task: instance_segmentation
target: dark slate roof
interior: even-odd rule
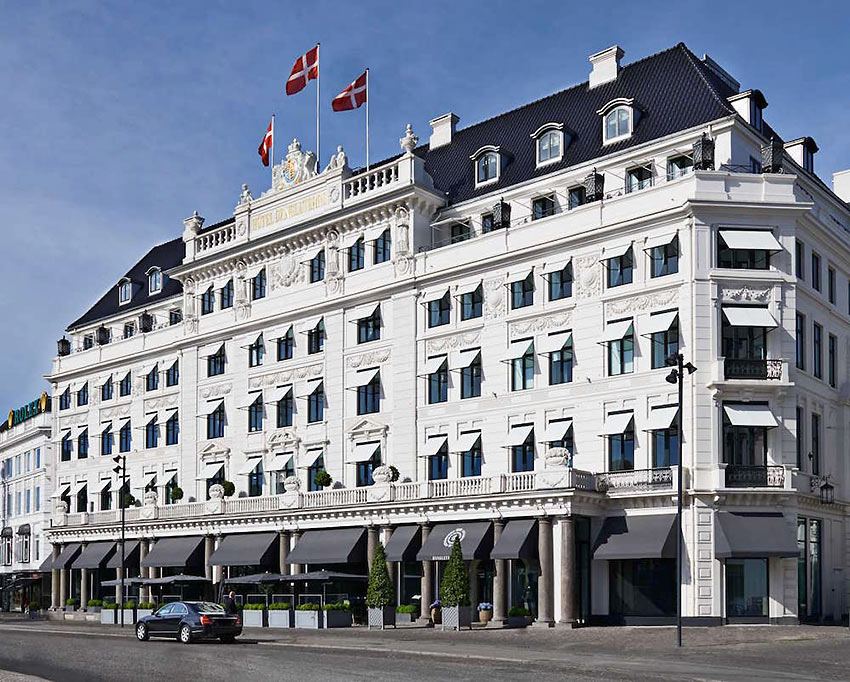
[[[83,315],[68,326],[68,331],[128,311],[142,309],[151,304],[182,293],[182,283],[166,277],[162,292],[152,295],[148,295],[147,272],[151,267],[158,267],[165,271],[182,263],[185,251],[184,243],[181,236],[177,238],[154,247],[124,275],[136,285],[133,298],[129,303],[119,306],[118,289],[118,281]]]
[[[586,82],[455,132],[451,144],[432,150],[425,144],[414,151],[426,160],[426,170],[432,177],[438,190],[446,193],[450,203],[460,202],[606,155],[734,114],[734,110],[725,99],[735,92],[681,43],[672,48],[622,67],[616,80],[590,89]],[[640,115],[633,135],[626,140],[603,146],[601,117],[596,111],[615,98],[633,98]],[[540,126],[550,122],[560,123],[574,134],[561,162],[537,169],[534,145],[531,136]],[[496,145],[508,157],[499,181],[476,190],[474,186],[472,154],[485,145]]]

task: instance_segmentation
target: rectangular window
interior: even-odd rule
[[[428,457],[428,480],[443,480],[448,478],[448,445],[445,441],[439,451],[433,455]]]
[[[349,272],[359,271],[365,267],[365,247],[364,240],[361,236],[348,250],[348,268]]]
[[[375,264],[378,264],[390,261],[391,257],[391,233],[389,227],[381,233],[381,235],[374,241],[373,250],[373,260]]]
[[[263,267],[252,279],[251,288],[252,300],[256,300],[264,298],[266,295],[266,271]]]
[[[660,332],[656,332],[651,335],[652,349],[652,369],[657,369],[666,367],[667,358],[677,354],[679,349],[679,329],[678,318],[676,318],[668,329]],[[751,330],[755,328],[748,327],[744,330]]]
[[[307,419],[308,423],[314,423],[323,421],[324,417],[325,397],[322,381],[318,385],[308,397],[308,412]]]
[[[295,341],[294,332],[292,327],[290,327],[285,334],[277,340],[277,360],[279,361],[291,359],[293,357]]]
[[[510,282],[511,304],[511,309],[519,309],[533,305],[534,299],[534,274],[530,272],[524,279],[517,281]]]
[[[586,203],[586,188],[582,185],[569,188],[568,193],[568,205],[569,209],[574,209]]]
[[[307,336],[308,354],[317,354],[323,351],[325,336],[325,326],[322,318],[314,328],[308,331]]]
[[[633,279],[633,252],[631,246],[623,255],[607,259],[607,275],[608,287],[611,288],[632,283]]]
[[[461,477],[481,476],[482,466],[482,453],[481,438],[478,437],[470,449],[461,454]],[[467,434],[461,434],[462,436]]]
[[[248,432],[260,432],[263,428],[264,406],[262,393],[260,393],[249,406],[248,411]]]
[[[828,381],[830,386],[834,388],[836,387],[836,373],[837,351],[837,337],[829,333],[828,340]]]
[[[222,288],[220,292],[220,309],[232,308],[234,301],[234,284],[233,279],[230,279]]]
[[[821,291],[821,261],[820,256],[816,253],[812,251],[811,258],[811,269],[812,287],[817,291]]]
[[[795,242],[795,273],[797,278],[801,280],[805,279],[805,243],[797,239]]]
[[[378,340],[381,338],[381,321],[380,310],[376,309],[370,316],[357,320],[357,342],[360,344]]]
[[[549,300],[552,301],[568,298],[572,296],[573,282],[573,271],[572,264],[568,263],[566,266],[559,270],[554,271],[547,274],[549,294]]]
[[[449,324],[450,322],[450,316],[451,304],[448,290],[441,298],[433,300],[427,301],[428,323],[428,327],[432,328]]]
[[[132,439],[132,434],[131,423],[128,419],[122,426],[119,432],[119,450],[122,454],[130,451]]]
[[[207,376],[210,377],[224,374],[225,370],[225,347],[223,344],[217,352],[207,357]]]
[[[438,367],[436,371],[428,375],[428,404],[433,404],[446,402],[448,398],[448,374],[447,359],[444,359],[443,363]]]
[[[526,352],[521,357],[512,359],[511,364],[511,390],[516,391],[525,390],[533,388],[534,380],[534,354],[533,345],[530,345]]]
[[[369,383],[364,386],[357,387],[357,415],[373,414],[380,411],[381,386],[379,375],[376,375]]]
[[[796,367],[802,370],[806,370],[806,321],[804,313],[796,312]]]
[[[564,335],[565,343],[560,349],[554,351],[549,354],[549,385],[556,385],[573,382],[573,347],[571,335]]]
[[[679,247],[679,241],[677,236],[667,244],[654,247],[650,250],[651,269],[650,274],[652,278],[678,273]]]
[[[284,396],[277,401],[277,428],[291,427],[293,424],[295,405],[291,388]]]
[[[650,165],[646,165],[627,170],[626,175],[625,188],[626,194],[652,186],[652,169]]]
[[[617,339],[608,342],[608,362],[609,376],[613,376],[631,373],[634,371],[634,336],[633,325],[630,325],[625,334],[621,339]]]
[[[178,444],[179,440],[179,417],[177,412],[174,412],[168,419],[166,423],[166,445],[169,446]]]
[[[225,415],[224,402],[222,401],[213,411],[207,414],[207,439],[212,439],[224,437],[225,429]]]
[[[817,323],[813,323],[813,362],[812,369],[814,377],[818,378],[822,378],[822,327]]]
[[[201,296],[201,314],[206,315],[214,312],[214,290],[211,285]]]
[[[811,473],[818,476],[820,472],[820,449],[821,435],[820,431],[821,427],[821,418],[819,414],[811,414],[811,451],[810,455],[811,461]]]
[[[111,376],[109,376],[101,387],[101,400],[104,401],[110,400],[113,398],[114,384]]]
[[[168,369],[166,373],[166,386],[170,387],[178,385],[179,381],[179,360],[175,360],[175,361]]]
[[[480,352],[468,366],[461,368],[460,372],[461,376],[461,399],[473,398],[482,396],[481,395],[482,366]]]
[[[251,368],[263,365],[264,347],[264,341],[263,336],[261,333],[248,348],[248,366]]]
[[[159,431],[157,418],[155,417],[146,424],[145,433],[145,448],[150,449],[158,447]]]
[[[461,321],[482,317],[483,312],[483,286],[479,284],[473,291],[461,294]]]
[[[554,195],[549,195],[535,198],[532,202],[532,220],[536,220],[554,215],[556,211],[556,205]]]
[[[686,155],[680,155],[678,156],[672,157],[667,160],[667,177],[668,181],[684,176],[693,171],[693,157]]]
[[[324,250],[320,250],[310,261],[310,282],[315,283],[323,280],[325,276],[325,254]]]

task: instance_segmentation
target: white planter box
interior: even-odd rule
[[[244,610],[243,608],[242,615],[243,627],[264,627],[266,619],[265,618],[265,610]]]
[[[350,611],[325,611],[323,613],[325,622],[324,627],[329,628],[350,627],[352,624],[352,615]]]
[[[268,627],[277,628],[291,628],[293,625],[292,612],[289,610],[268,610]]]
[[[394,606],[388,606],[381,608],[368,608],[368,626],[370,629],[374,627],[383,629],[387,626],[396,627],[396,614]]]
[[[113,609],[103,609],[100,613],[100,620],[101,624],[108,625],[115,625],[117,621],[116,619],[117,611]]]
[[[442,630],[450,629],[471,628],[472,617],[471,614],[471,607],[466,606],[452,607],[442,606]]]
[[[318,629],[323,627],[323,611],[311,611],[295,610],[295,628],[308,629]]]

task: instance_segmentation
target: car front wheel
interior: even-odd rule
[[[136,627],[136,636],[139,641],[146,641],[149,639],[149,635],[147,626],[143,623],[138,623]]]
[[[192,636],[191,635],[191,630],[188,624],[184,624],[180,627],[178,635],[180,642],[184,644],[188,644],[191,643]]]

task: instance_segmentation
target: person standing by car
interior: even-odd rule
[[[234,615],[238,613],[238,608],[235,599],[235,591],[230,591],[223,599],[223,605],[227,614]]]

